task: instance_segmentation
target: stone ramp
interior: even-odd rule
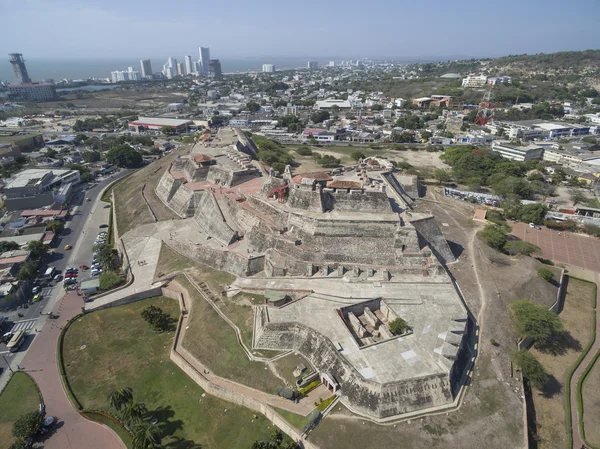
[[[427,244],[442,264],[451,263],[457,261],[440,229],[434,217],[434,216],[412,221],[410,221],[417,231],[419,238],[423,240],[421,244]]]

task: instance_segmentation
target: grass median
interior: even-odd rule
[[[32,378],[27,374],[22,372],[16,372],[11,378],[0,396],[0,449],[9,448],[14,440],[12,433],[12,428],[13,424],[22,414],[38,410],[41,399],[36,385]]]

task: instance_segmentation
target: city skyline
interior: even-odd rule
[[[494,11],[494,22],[506,26],[490,28],[485,8],[464,8],[438,0],[422,4],[377,1],[368,5],[352,0],[343,4],[339,0],[323,3],[307,0],[304,10],[291,14],[272,0],[264,0],[250,3],[232,0],[231,6],[239,13],[232,18],[227,10],[207,9],[208,2],[194,2],[183,0],[179,9],[165,10],[159,1],[146,1],[141,9],[136,1],[124,5],[113,0],[82,4],[69,0],[60,0],[50,3],[43,0],[26,0],[3,8],[5,13],[4,30],[7,35],[19,35],[18,42],[2,40],[0,50],[6,54],[16,50],[32,58],[48,57],[77,58],[92,55],[96,58],[156,58],[147,53],[193,55],[191,42],[211,42],[211,49],[223,59],[241,57],[264,57],[415,58],[491,57],[512,54],[580,50],[600,47],[600,36],[593,21],[600,11],[600,3],[592,0],[583,0],[567,7],[558,0],[522,2],[507,0],[503,6]],[[122,27],[130,30],[130,35],[145,36],[142,44],[123,46],[120,34],[105,31]],[[204,14],[202,29],[183,39],[176,29],[194,29],[195,12]],[[465,24],[461,27],[433,26],[423,27],[423,21],[434,14],[444,18],[444,23]],[[316,11],[329,22],[327,27],[320,26],[312,14]],[[269,13],[269,28],[256,25]],[[227,35],[213,40],[224,28],[228,29]],[[147,35],[147,29],[161,29],[160,33]],[[556,23],[562,24],[564,33],[556,33]],[[57,20],[70,26],[54,28]],[[351,32],[358,26],[367,33]],[[50,33],[53,40],[39,38]],[[188,11],[185,15],[178,14],[182,10]],[[23,29],[33,30],[24,35]]]

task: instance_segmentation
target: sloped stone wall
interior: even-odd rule
[[[236,232],[227,224],[213,193],[208,191],[196,191],[194,196],[197,200],[193,219],[203,231],[223,244],[227,246],[235,241],[238,237]]]
[[[421,240],[421,246],[429,245],[432,251],[441,262],[445,264],[457,261],[456,260],[434,217],[429,217],[419,220],[411,221],[411,223],[416,229]]]

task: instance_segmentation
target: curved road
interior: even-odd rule
[[[46,305],[44,313],[51,311],[60,317],[56,319],[49,319],[45,316],[40,317],[38,327],[45,321],[41,330],[35,337],[29,347],[20,367],[34,378],[40,388],[46,407],[46,414],[58,417],[58,423],[54,431],[42,440],[44,449],[126,449],[125,445],[111,429],[102,425],[88,420],[81,416],[71,404],[63,388],[57,364],[57,344],[60,330],[69,319],[81,312],[83,304],[82,298],[72,291],[65,295],[61,288],[56,288],[53,296]],[[129,171],[122,171],[111,179],[106,179],[85,194],[91,201],[83,201],[68,225],[72,231],[60,243],[58,250],[61,268],[71,265],[76,266],[91,258],[91,243],[99,224],[106,223],[108,211],[100,201],[100,193],[105,186],[116,179],[126,175]],[[73,250],[67,258],[61,251],[66,243],[73,245]]]

